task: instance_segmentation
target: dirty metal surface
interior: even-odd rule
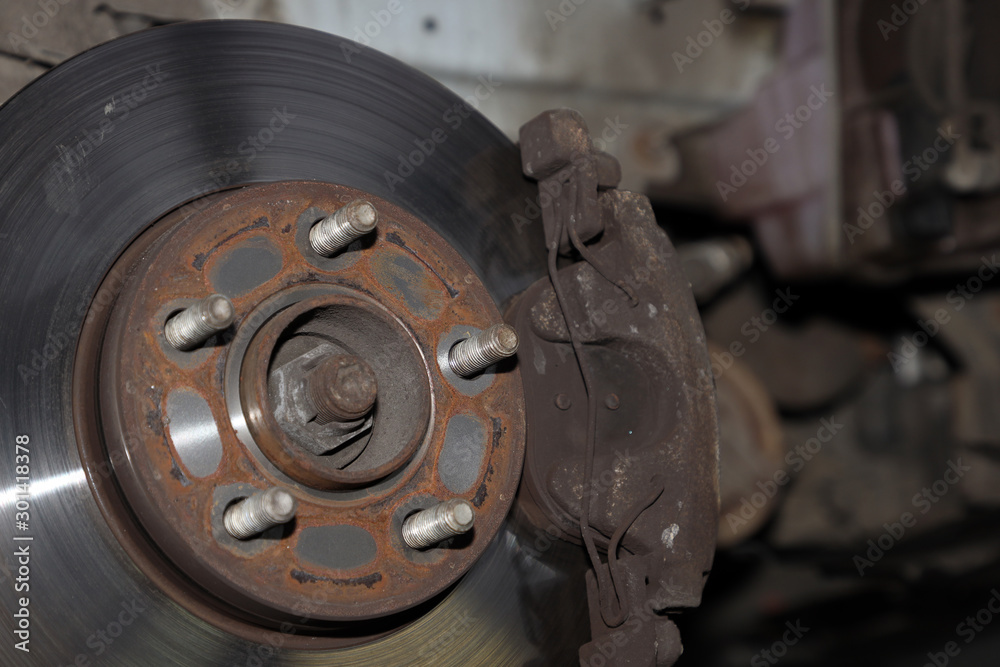
[[[677,628],[662,612],[697,606],[713,559],[718,517],[718,430],[715,395],[705,337],[691,291],[669,239],[657,226],[647,198],[615,189],[614,169],[605,169],[606,178],[595,177],[603,157],[594,150],[582,119],[569,111],[545,112],[522,129],[522,154],[526,175],[540,177],[539,194],[559,189],[550,206],[544,206],[550,275],[529,288],[512,306],[509,320],[519,329],[526,400],[529,406],[528,439],[523,488],[525,513],[541,528],[586,546],[593,569],[586,575],[593,640],[580,649],[584,661],[598,656],[601,642],[612,641],[626,620],[638,621],[638,636],[627,642],[608,664],[673,664],[682,649]],[[595,240],[588,245],[577,225]]]
[[[113,274],[126,276],[123,289],[107,321],[94,320],[93,327],[108,325],[100,356],[99,399],[107,455],[127,502],[157,547],[192,580],[244,616],[270,625],[306,617],[327,632],[358,633],[332,623],[396,615],[438,595],[466,572],[495,536],[513,500],[522,460],[524,420],[519,373],[511,363],[498,370],[489,387],[472,398],[451,385],[434,362],[439,339],[459,325],[484,328],[501,318],[491,298],[459,254],[415,217],[383,200],[347,187],[294,181],[256,186],[221,194],[173,213],[154,227],[155,240]],[[295,351],[317,336],[367,360],[378,377],[379,394],[371,437],[357,459],[394,447],[386,463],[367,468],[344,484],[311,484],[307,475],[283,475],[289,457],[315,461],[324,458],[292,446],[272,417],[254,428],[254,419],[232,409],[232,388],[226,385],[235,368],[241,384],[266,394],[267,366],[293,353],[274,348],[283,331],[290,336],[283,347]],[[406,513],[454,496],[437,470],[444,464],[469,466],[473,480],[463,495],[477,507],[475,532],[421,553],[406,547],[395,529]],[[302,249],[300,229],[359,196],[375,203],[382,221],[374,238],[362,239],[331,260]],[[219,529],[226,505],[254,490],[278,485],[293,492],[300,508],[294,521],[247,542],[235,541]],[[231,298],[239,314],[233,327],[188,354],[166,345],[162,333],[164,318],[191,301],[221,291]],[[209,407],[207,419],[196,427],[217,434],[224,453],[214,472],[192,471],[179,451],[166,404],[178,390],[197,396]],[[450,421],[457,418],[480,422],[478,459],[442,462],[440,456]],[[346,305],[364,312],[366,319],[351,319],[328,309],[324,327],[297,317],[315,309]],[[254,435],[271,434],[271,449],[261,440],[262,457],[247,439],[247,421]],[[288,305],[267,316],[260,305],[283,297]],[[234,349],[234,341],[255,333],[267,341]],[[398,350],[398,336],[409,337],[411,349]],[[403,416],[386,429],[382,414]],[[287,458],[269,466],[267,456]],[[378,634],[378,622],[362,634]],[[380,333],[393,326],[397,338]],[[410,436],[396,438],[408,425]],[[350,475],[352,462],[339,471]],[[408,354],[411,363],[396,363]]]
[[[306,298],[280,311],[260,328],[251,342],[239,370],[241,402],[252,439],[271,462],[296,481],[315,489],[355,488],[378,481],[404,466],[413,456],[425,438],[431,413],[431,390],[429,372],[417,343],[395,317],[361,292],[343,289],[325,295]],[[328,361],[347,351],[361,359],[370,357],[381,396],[375,398],[377,425],[368,436],[364,434],[329,455],[317,455],[309,443],[330,442],[330,426],[314,422],[292,426],[280,424],[275,413],[279,402],[271,370],[280,365],[274,374],[326,348]]]

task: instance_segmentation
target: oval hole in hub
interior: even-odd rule
[[[337,570],[350,570],[359,568],[372,562],[377,554],[377,547],[374,537],[365,529],[350,525],[308,527],[301,531],[296,550],[300,558],[321,567]]]

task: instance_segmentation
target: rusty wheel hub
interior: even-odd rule
[[[326,490],[357,487],[375,483],[406,466],[425,438],[431,413],[431,377],[417,339],[389,310],[361,292],[345,288],[322,288],[320,295],[312,286],[283,291],[262,307],[271,311],[277,303],[303,298],[266,321],[250,342],[242,362],[231,368],[232,379],[239,384],[240,405],[252,436],[247,443],[255,443],[267,459],[290,478],[310,488]],[[238,338],[234,349],[243,348]]]
[[[169,561],[192,586],[168,591],[197,614],[204,606],[197,593],[222,601],[226,623],[272,626],[290,622],[322,635],[349,622],[398,614],[440,594],[471,566],[499,530],[517,489],[524,449],[524,410],[520,379],[511,361],[471,377],[460,377],[447,363],[453,346],[502,320],[484,285],[452,247],[409,213],[368,193],[324,183],[289,182],[255,186],[210,196],[162,218],[122,256],[108,279],[122,281],[120,296],[105,317],[88,323],[80,345],[93,351],[89,382],[77,382],[77,404],[101,418],[81,428],[83,458],[93,472],[110,460],[120,493],[116,498],[100,485],[114,528],[126,547],[163,555],[136,560],[150,569]],[[474,529],[425,549],[412,549],[402,538],[402,523],[418,511],[465,500],[475,508]],[[180,349],[163,335],[167,322],[216,294],[229,298],[235,321],[191,349]],[[318,252],[309,234],[319,221],[348,225],[334,214],[361,199],[376,209],[379,226],[328,257]],[[243,511],[242,521],[260,518],[263,491],[280,488],[295,500],[294,518],[239,540],[227,528],[227,512]]]

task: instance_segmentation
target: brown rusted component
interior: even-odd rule
[[[85,326],[79,339],[73,374],[74,428],[78,436],[82,464],[103,516],[129,558],[160,591],[196,616],[233,635],[250,642],[259,641],[261,634],[259,620],[223,607],[216,598],[195,583],[177,567],[163,559],[162,553],[143,529],[129,509],[113,474],[113,467],[117,462],[105,449],[99,423],[93,417],[98,413],[97,380],[99,373],[99,351],[104,331],[102,318],[96,317],[92,322],[93,326]],[[358,643],[361,639],[324,636],[301,632],[301,625],[295,625],[295,631],[282,635],[289,649],[331,649]],[[126,249],[116,263],[117,267],[136,265],[148,249],[170,229],[164,224],[155,226]],[[124,276],[119,267],[108,273],[97,297],[110,305],[122,291]],[[202,201],[205,206],[222,195],[207,195]],[[371,635],[368,640],[387,633],[382,628]],[[91,312],[106,313],[106,307]],[[182,216],[174,222],[184,221]]]
[[[604,227],[598,202],[598,187],[615,187],[621,177],[621,167],[613,156],[596,151],[585,121],[580,113],[569,108],[544,112],[520,128],[520,138],[523,172],[540,182],[539,202],[545,219],[555,215],[574,216],[580,222],[576,230],[582,241],[588,241],[600,234]],[[560,236],[560,250],[566,252],[571,246],[567,229]],[[546,244],[552,243],[551,230],[546,226]]]
[[[308,378],[310,394],[318,411],[317,420],[326,422],[335,421],[350,421],[359,419],[370,412],[377,398],[377,381],[371,368],[362,358],[351,355],[336,355],[324,359]]]
[[[657,225],[648,200],[639,194],[603,189],[599,179],[573,171],[595,167],[596,154],[576,156],[571,167],[564,167],[574,149],[585,149],[583,120],[568,112],[546,112],[522,128],[522,155],[526,175],[538,178],[540,194],[559,181],[564,187],[543,214],[550,251],[550,276],[534,284],[511,306],[509,319],[520,333],[522,357],[534,362],[522,366],[529,417],[522,509],[533,522],[550,534],[605,550],[607,563],[592,553],[587,583],[593,641],[580,648],[580,661],[589,664],[626,620],[638,614],[697,606],[713,558],[718,522],[718,427],[709,356],[697,308],[671,243]],[[668,618],[659,616],[654,622],[640,622],[640,631],[606,663],[672,665],[682,649],[677,628]],[[603,234],[588,246],[581,230],[595,230],[599,221]],[[553,249],[583,260],[560,266]],[[575,254],[554,240],[567,238]]]
[[[505,365],[476,393],[446,377],[437,362],[438,344],[457,326],[484,328],[501,318],[489,294],[458,253],[420,221],[394,205],[355,189],[318,183],[293,182],[262,185],[213,196],[164,217],[125,254],[108,278],[119,299],[84,328],[78,360],[99,359],[99,363],[79,362],[75,387],[81,454],[108,522],[135,562],[185,608],[228,631],[252,639],[255,627],[292,626],[297,647],[353,644],[409,621],[405,611],[434,597],[458,579],[482,553],[499,528],[515,495],[523,453],[524,414],[519,374],[513,363]],[[240,405],[241,387],[263,369],[264,347],[248,343],[258,332],[280,343],[280,320],[294,312],[348,301],[364,303],[410,337],[421,371],[404,389],[423,383],[430,395],[421,437],[401,443],[392,473],[360,490],[323,490],[295,481],[256,449]],[[164,345],[161,322],[181,303],[217,291],[230,297],[239,313],[233,330],[185,354]],[[255,490],[277,485],[287,488],[300,503],[295,521],[243,544],[227,541],[217,522],[228,503]],[[398,523],[411,511],[450,497],[463,497],[477,505],[476,529],[461,539],[416,556],[401,540]],[[376,233],[331,259],[314,255],[303,241],[312,223],[360,196],[376,204],[382,221]],[[448,427],[457,416],[477,425],[474,439],[482,454],[464,473],[460,491],[442,469]],[[170,408],[178,394],[205,405],[209,417],[195,426],[216,428],[220,458],[206,468],[194,443],[179,431],[188,417]],[[330,527],[371,536],[362,556],[333,562],[328,547],[346,544],[341,538],[316,539],[316,530]],[[355,350],[379,375],[375,422],[365,453],[381,438],[378,413],[383,396],[382,372],[396,361],[396,350],[385,348],[377,359]],[[325,331],[297,331],[294,342],[279,350],[279,367],[305,339],[319,339]],[[359,629],[348,621],[392,617]]]
[[[279,425],[271,396],[269,376],[277,345],[295,321],[310,311],[335,308],[339,306],[364,309],[383,322],[387,328],[396,326],[393,316],[362,294],[339,293],[305,300],[284,310],[263,325],[251,342],[240,375],[240,394],[248,426],[255,442],[266,457],[286,474],[300,483],[315,489],[351,488],[374,482],[399,469],[411,459],[424,439],[431,412],[431,395],[428,378],[414,375],[406,378],[410,390],[407,408],[411,410],[412,426],[408,432],[395,432],[383,438],[392,450],[378,465],[346,467],[340,456],[318,456],[301,446]],[[335,355],[319,365],[316,370],[326,368],[325,372],[337,374],[347,365],[353,364],[351,355]],[[420,353],[415,344],[409,349],[396,349],[393,354],[414,356],[415,363],[419,363]],[[352,452],[353,457],[347,464],[356,462],[362,453]],[[386,406],[392,410],[404,410],[403,406]],[[377,382],[370,368],[372,386]],[[364,450],[373,445],[360,442]]]

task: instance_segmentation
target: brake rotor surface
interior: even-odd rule
[[[574,654],[588,623],[579,580],[583,554],[539,542],[510,519],[474,565],[467,563],[431,590],[441,594],[413,609],[429,595],[411,595],[394,606],[396,616],[345,630],[312,624],[278,625],[265,614],[234,614],[232,601],[191,594],[201,588],[183,567],[170,567],[170,547],[149,536],[122,536],[129,483],[120,484],[121,459],[96,456],[97,359],[89,353],[112,340],[78,340],[86,324],[114,318],[130,288],[163,276],[108,273],[154,223],[190,202],[218,202],[220,190],[295,181],[315,199],[355,191],[383,200],[397,222],[408,215],[426,226],[469,265],[451,261],[449,281],[471,272],[495,303],[480,303],[477,326],[488,324],[490,311],[543,274],[541,228],[517,229],[511,220],[534,194],[520,174],[517,150],[492,125],[437,83],[372,50],[318,32],[266,23],[230,21],[177,25],[128,36],[79,55],[33,83],[0,108],[0,125],[11,132],[0,149],[2,306],[0,393],[0,443],[27,435],[31,457],[31,527],[31,562],[32,662],[67,664],[81,656],[107,664],[328,664],[334,654],[338,664],[551,664]],[[5,516],[11,514],[16,498],[14,456],[0,460]],[[416,333],[416,346],[428,360],[429,383],[441,382],[431,335]],[[294,473],[263,454],[256,462],[274,479],[297,481]],[[126,340],[135,361],[154,352],[155,339]],[[343,292],[297,296],[362,301],[372,295]],[[24,657],[7,642],[1,651],[6,665]],[[11,545],[15,525],[3,522],[0,534]],[[12,587],[3,587],[6,608],[15,608]],[[125,606],[132,610],[128,628],[117,622]],[[330,647],[367,641],[365,645],[330,652]],[[364,265],[358,276],[375,276],[379,269]],[[319,612],[317,618],[343,619],[345,614]],[[405,462],[390,468],[405,478]],[[500,493],[488,502],[510,504]],[[248,310],[263,303],[247,298]]]

